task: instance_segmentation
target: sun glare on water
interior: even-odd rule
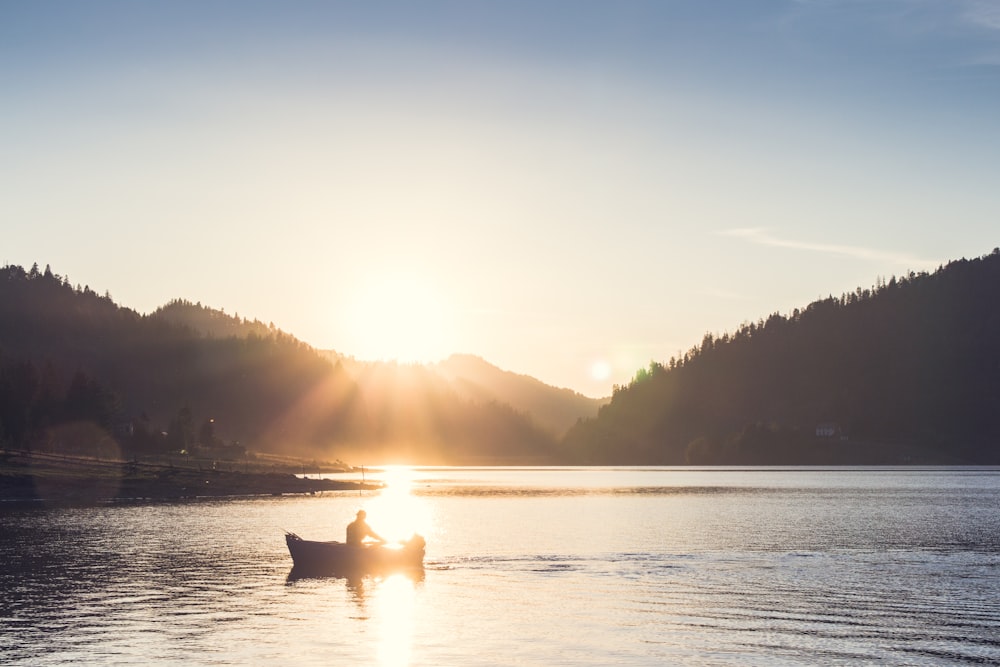
[[[412,495],[416,474],[412,467],[390,465],[369,473],[367,481],[381,481],[384,485],[382,489],[362,503],[367,513],[367,519],[372,528],[393,547],[417,534],[426,535],[430,526],[431,512],[424,499]],[[365,595],[372,604],[373,618],[378,619],[377,664],[385,667],[399,667],[411,664],[412,639],[414,630],[415,597],[417,593],[417,584],[410,574],[396,573],[384,578],[376,578]]]
[[[424,500],[412,495],[415,474],[412,468],[405,466],[386,466],[378,477],[384,482],[385,486],[378,495],[366,502],[369,524],[385,539],[390,542],[405,541],[417,533],[427,537],[431,522],[430,510]]]
[[[376,614],[380,621],[380,640],[378,646],[378,663],[386,667],[404,666],[410,664],[414,618],[414,583],[404,575],[394,575],[379,584]]]

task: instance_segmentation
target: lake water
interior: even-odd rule
[[[0,509],[0,664],[315,665],[344,664],[385,665],[920,665],[1000,663],[1000,468],[923,469],[439,468],[390,470],[366,475],[389,483],[383,492],[77,508]],[[424,574],[360,579],[291,577],[283,529],[310,539],[343,539],[343,528],[362,506],[371,524],[386,537],[401,538],[419,530],[428,540]]]

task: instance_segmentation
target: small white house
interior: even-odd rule
[[[834,422],[824,422],[817,425],[815,433],[817,437],[834,437],[839,433],[840,429],[838,424]]]

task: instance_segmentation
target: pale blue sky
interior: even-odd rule
[[[475,353],[500,366],[597,397],[652,360],[664,361],[713,334],[884,278],[990,252],[1000,241],[1000,2],[968,0],[834,0],[590,2],[140,2],[0,1],[0,263],[45,266],[143,313],[179,297],[271,322],[311,344],[364,358],[440,359],[452,352]],[[594,378],[595,363],[611,374]]]

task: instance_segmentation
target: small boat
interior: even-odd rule
[[[422,569],[425,550],[425,539],[419,535],[415,535],[406,542],[394,544],[376,544],[368,546],[353,546],[337,541],[314,541],[306,540],[293,533],[286,532],[285,538],[288,549],[293,561],[293,569],[299,572],[320,572],[352,574],[375,573],[413,569]]]

